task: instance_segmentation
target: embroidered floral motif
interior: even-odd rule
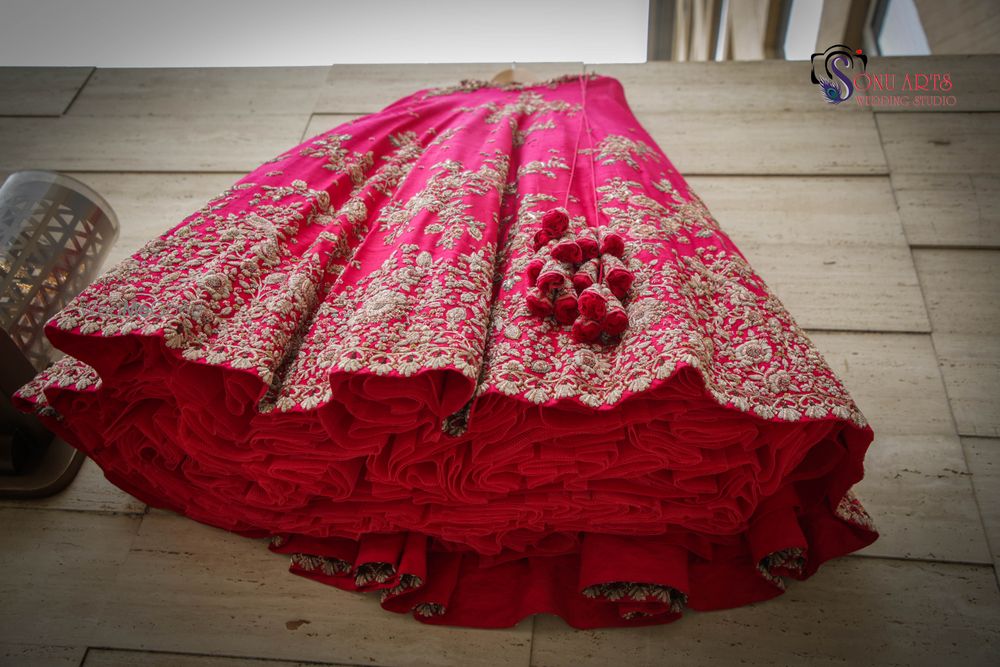
[[[541,174],[553,179],[556,178],[556,169],[569,171],[570,167],[561,156],[554,156],[545,161],[533,161],[520,166],[517,171],[517,176],[519,180],[528,174]]]
[[[536,122],[523,129],[521,129],[515,120],[511,119],[512,139],[512,145],[516,148],[522,147],[528,139],[529,135],[543,130],[556,129],[558,127],[552,119]]]
[[[399,595],[407,591],[415,589],[423,586],[424,582],[422,578],[416,575],[404,573],[400,576],[398,584],[390,588],[382,589],[380,597],[382,602]]]
[[[610,134],[600,140],[594,149],[580,149],[581,154],[590,154],[596,152],[595,159],[606,165],[610,165],[620,161],[626,163],[636,171],[640,169],[639,160],[660,160],[656,151],[643,141],[634,139],[621,135]]]
[[[293,566],[306,571],[318,571],[328,576],[337,576],[349,573],[352,569],[351,565],[345,561],[338,559],[300,553],[296,553],[291,555],[290,561]]]
[[[458,84],[427,89],[420,96],[424,98],[463,92],[471,92],[487,88],[492,88],[515,91],[536,88],[556,89],[560,84],[581,79],[585,77],[593,79],[599,76],[596,72],[590,71],[585,73],[575,74],[565,74],[535,82],[516,82],[500,83],[486,80],[471,78],[462,79]]]
[[[421,603],[413,606],[413,611],[419,616],[427,617],[440,616],[445,614],[446,610],[445,606],[437,603]]]
[[[687,602],[687,595],[672,587],[656,584],[621,581],[616,581],[588,586],[581,591],[584,596],[590,598],[601,598],[611,601],[631,600],[641,602],[658,602],[666,604],[670,612],[675,613],[682,611]]]
[[[789,571],[801,574],[805,566],[805,551],[797,546],[767,554],[757,565],[759,573],[781,590],[786,590],[786,583],[779,573]]]
[[[373,151],[368,151],[363,154],[352,153],[344,147],[343,142],[351,138],[349,134],[328,134],[313,141],[311,145],[301,151],[301,156],[327,159],[322,168],[337,172],[347,172],[352,182],[356,185],[363,183],[367,173],[373,165]]]
[[[355,572],[355,585],[360,588],[374,584],[380,584],[384,583],[396,575],[396,569],[391,563],[383,562],[370,562],[360,565]]]
[[[508,263],[501,270],[516,277],[505,284],[492,309],[491,338],[486,351],[485,373],[476,393],[493,390],[539,403],[572,396],[591,407],[615,404],[628,393],[646,390],[656,381],[668,377],[683,363],[700,369],[709,392],[723,404],[770,419],[817,418],[832,414],[864,426],[865,420],[809,339],[720,229],[701,201],[694,196],[684,205],[670,210],[634,196],[637,184],[615,179],[604,185],[602,204],[617,201],[630,206],[603,209],[613,221],[609,227],[624,226],[634,209],[655,222],[631,227],[634,251],[627,267],[636,275],[627,309],[630,326],[617,349],[591,345],[588,364],[580,364],[579,348],[549,334],[553,327],[532,317],[519,293],[518,280],[534,254],[530,244],[538,212],[522,208],[512,227],[509,244],[502,252]],[[679,235],[700,239],[690,254],[661,257],[663,243]],[[546,360],[552,370],[542,375],[529,370],[533,359]],[[504,333],[514,328],[522,335],[513,341]]]
[[[475,240],[482,240],[488,222],[496,223],[496,215],[492,215],[492,220],[485,220],[475,213],[473,204],[465,199],[470,195],[484,195],[493,190],[500,196],[507,178],[509,157],[497,152],[475,171],[464,169],[458,161],[448,160],[439,164],[439,171],[430,177],[421,191],[403,203],[391,202],[381,213],[377,221],[380,226],[379,231],[387,233],[382,242],[387,245],[395,244],[400,235],[409,230],[412,222],[425,212],[436,215],[433,221],[423,222],[424,233],[438,235],[437,245],[446,248],[454,248],[466,233]]]
[[[485,110],[489,112],[482,121],[488,124],[498,123],[508,119],[513,130],[517,130],[519,118],[545,112],[562,112],[568,115],[573,115],[582,109],[580,104],[559,100],[547,100],[541,93],[533,92],[522,92],[515,101],[502,103],[491,101],[478,105],[458,107],[460,111],[473,112],[480,110]]]
[[[835,510],[835,514],[842,519],[857,526],[869,531],[878,532],[878,529],[872,518],[856,495],[853,489],[848,489]]]

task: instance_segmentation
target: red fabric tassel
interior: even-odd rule
[[[562,324],[569,324],[573,322],[579,314],[577,296],[570,290],[562,290],[555,299],[554,308],[555,319]]]
[[[544,292],[548,292],[554,289],[570,285],[571,281],[566,265],[553,259],[549,259],[542,268],[536,280],[536,284],[539,289]]]
[[[586,318],[600,321],[605,315],[607,311],[608,295],[603,294],[598,285],[592,285],[581,292],[578,299],[580,312]]]
[[[544,246],[550,241],[557,237],[548,230],[544,229],[540,229],[534,234],[533,238],[532,249],[536,252]]]
[[[547,230],[551,235],[552,238],[557,238],[567,231],[569,222],[569,215],[565,208],[560,207],[548,210],[542,217],[541,222],[543,230]]]
[[[620,260],[612,255],[604,258],[604,279],[609,288],[614,295],[619,298],[623,298],[631,287],[634,282],[634,275]]]
[[[582,261],[582,252],[580,247],[576,241],[571,239],[561,241],[552,249],[551,256],[555,259],[562,262],[575,263]]]
[[[619,335],[627,329],[629,324],[629,320],[626,311],[618,299],[612,295],[608,301],[607,312],[603,322],[604,331],[609,335],[614,336]]]
[[[540,258],[535,258],[529,262],[526,273],[529,286],[535,286],[537,282],[537,279],[544,265],[544,261]]]
[[[593,233],[590,229],[584,229],[577,236],[577,242],[581,249],[583,262],[595,258],[600,254],[599,249],[599,245]]]
[[[530,312],[535,316],[545,317],[553,313],[554,309],[554,305],[552,295],[542,291],[536,287],[528,292],[526,299]]]
[[[573,284],[575,289],[579,293],[597,282],[599,264],[597,259],[592,259],[586,261],[578,267],[576,272],[573,277]]]
[[[571,332],[573,339],[577,342],[594,342],[599,338],[602,328],[600,323],[595,320],[583,317],[578,317],[573,323]]]
[[[619,258],[623,257],[624,251],[624,241],[621,236],[614,232],[607,232],[603,234],[601,245],[601,254],[609,254]]]

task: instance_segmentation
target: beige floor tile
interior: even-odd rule
[[[955,430],[930,336],[924,335],[814,332],[809,335],[854,398],[872,426],[875,436],[866,456],[865,478],[858,487],[859,495],[872,514],[882,536],[862,553],[871,555],[969,562],[989,562],[967,469]]]
[[[637,118],[680,172],[687,175],[728,174],[742,175],[779,174],[885,174],[887,169],[872,115],[865,113],[831,113],[822,110],[814,112],[721,112],[707,113],[685,112],[672,113],[652,112],[636,113]]]
[[[145,504],[112,484],[107,480],[99,466],[91,459],[87,457],[76,477],[65,489],[54,495],[43,498],[31,499],[0,499],[0,507],[45,509],[50,510],[64,510],[132,514],[143,514],[146,508]]]
[[[877,113],[876,117],[886,157],[892,173],[993,174],[1000,172],[1000,163],[995,159],[1000,147],[1000,113]]]
[[[914,249],[913,254],[934,333],[992,334],[997,336],[1000,326],[1000,250]]]
[[[668,626],[577,632],[555,617],[540,617],[536,623],[532,663],[536,667],[607,665],[770,665],[939,666],[943,664],[994,665],[1000,646],[1000,599],[991,567],[864,558],[847,558],[828,562],[808,581],[790,581],[787,592],[778,598],[742,608],[689,615]]]
[[[1000,560],[1000,439],[964,437],[962,443],[972,476],[972,480],[986,533],[993,556]]]
[[[1,508],[0,525],[4,526],[3,547],[0,551],[0,601],[0,642],[68,646],[91,646],[93,634],[139,526],[140,518],[135,516],[44,510]]]
[[[123,650],[92,649],[87,652],[86,660],[82,663],[82,667],[348,667],[326,662],[294,662],[282,660],[258,659],[199,655],[168,652],[154,652]]]
[[[952,435],[878,435],[869,448],[865,463],[865,479],[854,488],[872,516],[880,533],[879,539],[858,554],[902,558],[992,564],[992,557],[986,541],[972,484],[959,438]]]
[[[84,659],[86,648],[82,646],[59,646],[5,643],[0,643],[0,664],[15,667],[78,667]]]
[[[629,105],[634,112],[658,111],[683,112],[698,111],[715,112],[726,109],[750,112],[811,111],[829,111],[836,114],[842,111],[824,103],[816,86],[810,82],[809,63],[778,60],[763,61],[683,62],[662,61],[633,64],[595,64],[588,66],[598,73],[618,79],[624,88]],[[712,86],[703,85],[711,80]]]
[[[93,67],[0,67],[0,116],[10,115],[25,116],[58,116],[65,112],[76,95],[93,70]]]
[[[157,173],[101,173],[84,172],[69,174],[93,188],[107,200],[118,217],[120,226],[119,237],[104,265],[106,269],[133,253],[148,241],[170,230],[241,178],[242,173],[199,174]]]
[[[907,238],[911,245],[969,247],[1000,247],[1000,176],[957,174],[892,174],[892,183]]]
[[[379,110],[397,100],[425,88],[457,85],[462,79],[478,79],[489,80],[500,71],[510,67],[511,63],[394,63],[390,64],[338,64],[333,66],[319,96],[314,111],[326,113],[370,113]],[[518,66],[529,70],[541,79],[582,72],[583,62],[562,62],[558,63],[517,63]]]
[[[59,118],[0,118],[0,169],[13,170],[34,168],[73,171],[126,171],[245,172],[297,145],[309,114],[271,115],[266,116],[242,114],[229,117],[191,115],[98,117],[84,116],[66,116]]]
[[[909,249],[908,249],[887,177],[723,177],[701,176],[688,179],[693,190],[701,196],[720,224],[804,328],[873,331],[929,331],[929,324]],[[830,206],[830,201],[843,202],[845,207]]]
[[[438,664],[445,665],[526,665],[531,641],[531,619],[510,630],[457,629],[422,624],[409,616],[382,610],[376,597],[343,591],[288,573],[288,557],[269,552],[264,540],[252,540],[184,518],[158,513],[147,515],[115,586],[113,600],[101,622],[94,644],[102,647],[380,665]]]
[[[877,437],[892,435],[955,435],[955,429],[930,336],[922,334],[875,334],[810,332],[810,336],[836,374],[840,377],[870,423]]]
[[[1000,437],[1000,337],[996,334],[942,334],[934,333],[933,339],[952,412],[960,434],[969,436]]]
[[[73,104],[69,116],[186,115],[211,116],[307,114],[311,112],[329,72],[329,66],[303,67],[189,68],[98,68]]]

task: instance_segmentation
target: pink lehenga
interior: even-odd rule
[[[96,461],[110,481],[146,503],[249,537],[269,538],[269,549],[290,556],[290,571],[343,589],[379,591],[383,607],[438,624],[504,628],[535,612],[555,613],[577,628],[665,623],[690,610],[732,607],[780,595],[787,582],[812,576],[823,562],[869,545],[879,534],[851,489],[863,476],[863,458],[874,433],[830,367],[633,115],[618,79],[588,72],[524,85],[465,80],[454,86],[423,89],[305,141],[263,164],[102,276],[46,325],[46,334],[67,355],[19,391],[16,402]]]

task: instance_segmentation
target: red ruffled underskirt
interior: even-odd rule
[[[347,590],[380,591],[383,607],[433,624],[507,628],[533,613],[555,613],[577,628],[665,623],[680,617],[684,609],[707,610],[734,607],[780,595],[786,578],[807,579],[824,562],[862,548],[879,537],[868,515],[849,489],[863,477],[863,459],[873,432],[846,419],[767,420],[713,400],[697,367],[682,366],[671,376],[609,408],[591,409],[569,399],[538,405],[492,392],[476,397],[461,435],[444,434],[441,421],[468,401],[474,388],[465,376],[447,369],[404,377],[338,373],[331,377],[334,399],[312,410],[260,412],[255,406],[267,388],[252,373],[185,360],[155,336],[88,337],[49,327],[52,342],[98,371],[101,381],[79,361],[63,362],[64,376],[48,376],[43,393],[14,396],[19,408],[36,411],[54,432],[93,458],[111,482],[144,502],[252,538],[270,537],[270,550],[292,555],[291,572]]]

